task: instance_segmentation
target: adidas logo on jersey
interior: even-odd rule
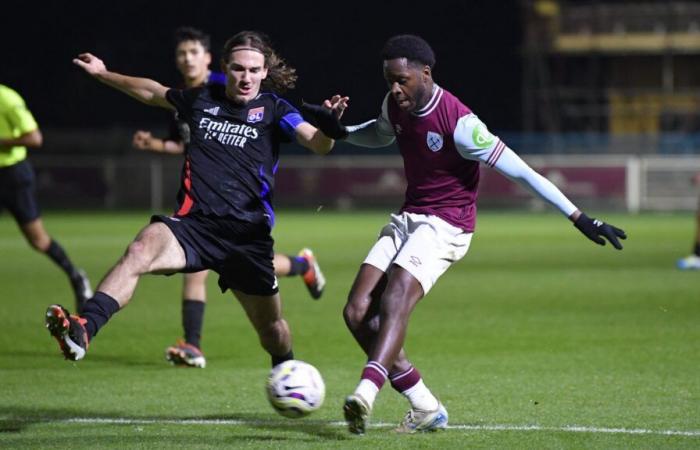
[[[217,106],[215,107],[207,109],[204,109],[204,112],[217,116],[220,108],[221,107]]]

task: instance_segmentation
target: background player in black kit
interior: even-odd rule
[[[183,338],[165,350],[165,358],[174,365],[204,368],[207,363],[200,345],[206,300],[206,282],[208,271],[203,271],[184,274],[182,294],[182,314]],[[175,60],[176,66],[183,79],[182,88],[193,88],[209,84],[225,85],[226,76],[220,72],[212,72],[209,68],[212,59],[210,36],[202,31],[192,27],[180,27],[175,32]],[[296,256],[275,253],[273,261],[276,276],[299,276],[304,282],[313,299],[319,299],[325,287],[325,278],[312,251],[304,247]],[[190,133],[189,125],[174,112],[171,117],[168,135],[162,138],[154,137],[150,131],[138,130],[133,137],[133,144],[136,149],[169,154],[184,154]]]
[[[46,314],[46,325],[67,359],[81,360],[85,355],[89,342],[112,315],[129,302],[141,275],[148,273],[168,274],[212,269],[220,275],[219,284],[222,290],[231,289],[257,332],[262,346],[271,356],[273,365],[293,358],[289,328],[281,313],[281,302],[273,267],[273,241],[270,234],[274,221],[272,197],[280,143],[295,138],[302,145],[321,155],[329,152],[334,142],[303,119],[296,109],[274,93],[260,91],[263,86],[278,92],[294,86],[295,71],[276,55],[264,35],[248,31],[239,33],[227,41],[222,52],[222,65],[227,78],[225,86],[207,86],[186,90],[170,89],[152,80],[127,76],[108,71],[100,59],[88,53],[81,54],[73,62],[98,80],[147,104],[176,110],[190,124],[191,136],[186,151],[178,210],[171,217],[155,216],[128,247],[125,253],[100,283],[93,298],[86,302],[82,316],[72,316],[60,305],[49,305]]]

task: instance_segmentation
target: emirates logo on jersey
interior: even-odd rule
[[[258,107],[249,110],[247,116],[247,122],[250,123],[256,123],[262,121],[264,116],[264,107]]]
[[[204,140],[214,140],[222,144],[243,148],[245,144],[248,140],[254,140],[258,138],[259,134],[256,128],[243,124],[232,123],[225,120],[214,120],[204,116],[199,123],[199,129],[204,131]]]
[[[427,146],[431,151],[436,152],[440,150],[443,146],[444,141],[443,136],[437,133],[430,131],[428,131],[426,139]]]

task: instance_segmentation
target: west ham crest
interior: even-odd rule
[[[262,121],[264,116],[264,107],[259,107],[257,108],[253,108],[248,111],[247,120],[248,123],[256,123]]]
[[[436,152],[440,150],[443,146],[443,136],[437,133],[430,131],[428,131],[426,139],[427,146],[431,151]]]

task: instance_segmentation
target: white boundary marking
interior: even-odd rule
[[[557,427],[553,426],[527,425],[507,425],[503,424],[485,425],[454,424],[446,427],[450,430],[475,431],[537,431],[575,433],[645,435],[654,435],[700,437],[700,430],[660,430],[637,428],[615,428],[569,425]],[[149,419],[127,418],[89,418],[77,417],[64,419],[19,419],[19,421],[50,423],[105,424],[134,425],[169,424],[178,425],[216,425],[235,426],[288,424],[292,421],[260,420],[219,419]],[[337,427],[346,427],[345,422],[331,421],[311,421],[300,422],[309,425],[325,425]],[[380,422],[370,424],[370,428],[394,428],[396,424]]]

